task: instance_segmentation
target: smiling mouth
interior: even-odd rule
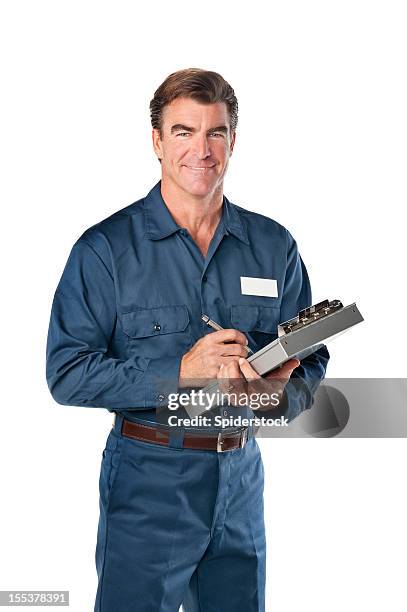
[[[216,166],[214,165],[213,165],[209,167],[195,167],[187,165],[184,166],[188,168],[189,169],[199,171],[211,170],[212,169]]]

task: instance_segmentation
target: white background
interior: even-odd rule
[[[326,297],[357,302],[366,322],[332,343],[328,376],[405,377],[404,340],[397,343],[393,354],[383,361],[383,338],[405,315],[406,98],[406,10],[403,1],[325,1],[258,2],[239,5],[234,2],[154,2],[150,8],[135,2],[2,2],[0,19],[1,74],[2,330],[0,589],[70,589],[73,612],[92,610],[97,581],[94,562],[98,509],[98,479],[101,455],[112,418],[106,411],[56,405],[45,384],[45,343],[52,297],[72,244],[87,227],[145,195],[159,177],[159,166],[152,152],[148,105],[156,87],[172,71],[186,67],[202,67],[220,72],[234,86],[240,109],[237,142],[224,193],[236,204],[272,217],[286,226],[297,240],[313,284],[314,302]],[[267,612],[337,612],[345,610],[406,610],[404,575],[407,540],[405,480],[406,440],[261,440],[266,473],[266,516],[268,543]]]

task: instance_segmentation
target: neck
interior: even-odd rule
[[[218,224],[222,213],[223,191],[223,183],[219,185],[215,191],[205,196],[195,196],[184,191],[169,181],[162,177],[161,182],[161,194],[169,210],[175,221],[179,226],[187,228],[192,236],[196,236],[203,232],[213,234]]]

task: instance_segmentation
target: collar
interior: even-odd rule
[[[159,181],[150,191],[144,199],[144,208],[146,235],[149,239],[158,240],[165,238],[182,229],[175,221],[172,216],[161,195],[161,181]],[[223,195],[223,202],[221,223],[222,223],[226,234],[230,233],[248,245],[249,243],[246,230],[242,222],[236,206]]]

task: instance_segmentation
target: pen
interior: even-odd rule
[[[208,326],[217,331],[220,331],[224,329],[224,328],[219,325],[219,324],[212,320],[206,315],[202,314],[201,318]],[[253,354],[253,353],[252,349],[248,346],[247,347],[248,354]]]

